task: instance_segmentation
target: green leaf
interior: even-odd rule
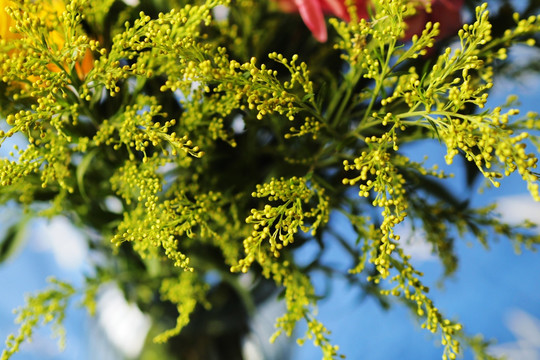
[[[428,121],[435,131],[435,133],[439,142],[442,142],[442,139],[438,131],[438,128],[436,124],[430,118],[426,117],[427,122]]]
[[[84,156],[81,162],[78,166],[76,172],[76,176],[78,187],[82,197],[86,200],[89,200],[85,190],[84,183],[84,176],[89,166],[99,149],[95,148]]]
[[[20,248],[25,239],[25,229],[26,225],[30,218],[29,216],[24,216],[19,222],[9,227],[4,238],[0,240],[0,263],[4,262],[16,252],[16,250]]]

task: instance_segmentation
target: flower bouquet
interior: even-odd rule
[[[453,168],[467,172],[467,188],[498,187],[502,178],[517,172],[536,201],[540,200],[537,168],[540,120],[537,113],[520,114],[513,103],[485,106],[497,74],[509,73],[506,61],[510,47],[534,47],[540,33],[539,3],[531,1],[519,14],[508,3],[496,16],[489,13],[487,4],[458,0],[224,0],[172,1],[0,0],[0,149],[7,154],[0,159],[0,203],[22,208],[27,215],[6,230],[0,248],[2,260],[16,244],[28,218],[65,216],[84,233],[93,256],[82,287],[53,278],[50,287],[27,298],[27,303],[17,310],[20,332],[9,337],[1,360],[10,358],[41,322],[51,323],[64,342],[62,324],[69,301],[80,301],[93,313],[102,285],[112,282],[153,321],[141,358],[151,358],[158,351],[161,359],[242,359],[242,340],[250,333],[250,320],[265,301],[281,301],[284,305],[271,340],[281,336],[295,336],[300,344],[309,340],[321,349],[323,360],[342,356],[329,331],[317,316],[317,302],[326,295],[312,278],[321,273],[328,278],[341,277],[383,305],[398,303],[409,308],[422,327],[440,337],[442,359],[454,359],[467,345],[480,358],[488,358],[488,343],[470,335],[460,322],[448,318],[431,298],[421,272],[415,268],[404,244],[403,225],[407,223],[423,235],[448,276],[457,269],[454,239],[471,237],[486,245],[499,235],[520,247],[535,248],[540,241],[530,222],[512,226],[501,221],[494,206],[477,208],[450,189]],[[435,141],[446,153],[447,171],[410,158],[402,148],[423,141]],[[339,232],[338,216],[351,226],[346,236]],[[329,248],[340,248],[340,259],[328,259]],[[294,332],[300,322],[307,329],[305,334]]]

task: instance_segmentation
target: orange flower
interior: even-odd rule
[[[15,26],[15,20],[10,16],[6,10],[6,7],[11,6],[15,7],[17,5],[11,0],[0,0],[0,39],[7,41],[17,39],[21,39],[23,35],[10,31],[10,28]],[[43,2],[43,9],[39,16],[44,18],[47,23],[47,20],[52,21],[63,13],[65,9],[65,3],[61,0],[49,0]],[[82,60],[75,64],[75,69],[77,74],[80,79],[84,78],[92,68],[94,59],[91,51],[87,49]],[[60,49],[64,48],[65,42],[63,34],[56,30],[50,31],[48,37],[51,43],[55,44]],[[61,70],[56,64],[50,64],[46,67],[53,72],[60,72]]]

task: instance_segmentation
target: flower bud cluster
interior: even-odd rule
[[[147,151],[151,149],[161,150],[161,153],[166,156],[170,153],[174,156],[178,155],[178,151],[197,157],[201,157],[203,153],[198,146],[194,145],[186,136],[178,137],[175,132],[170,130],[177,124],[175,119],[164,121],[160,119],[167,118],[167,114],[162,112],[162,109],[155,98],[142,95],[138,97],[138,104],[132,106],[128,105],[124,111],[115,115],[112,119],[103,121],[93,139],[93,145],[98,146],[102,144],[113,147],[116,151],[123,146],[130,152],[130,159],[135,159],[137,152],[143,153],[144,157],[143,162],[147,157]]]
[[[302,320],[306,320],[307,324],[307,329],[304,337],[296,340],[299,345],[303,345],[306,340],[312,340],[314,345],[322,349],[322,360],[332,360],[337,358],[339,347],[336,345],[332,345],[329,339],[330,331],[319,321],[314,316],[316,309],[316,296],[314,288],[308,276],[299,269],[295,268],[289,261],[286,260],[281,263],[277,262],[268,262],[264,265],[263,274],[268,277],[271,275],[277,284],[282,284],[285,288],[285,293],[284,295],[287,312],[276,320],[276,330],[270,340],[273,344],[277,337],[284,333],[288,336],[292,335],[297,323]]]
[[[517,135],[513,135],[512,125],[508,124],[509,117],[518,114],[517,110],[510,110],[506,113],[501,113],[501,108],[496,108],[491,114],[483,115],[473,115],[447,119],[446,126],[440,132],[448,150],[446,157],[447,164],[451,164],[455,156],[460,150],[464,152],[468,161],[474,162],[484,176],[496,186],[500,185],[496,179],[508,176],[516,171],[520,174],[523,180],[527,182],[530,193],[536,200],[540,200],[540,196],[538,184],[538,178],[534,171],[537,167],[538,159],[535,154],[526,152],[526,143],[523,141],[529,137],[529,133],[523,132]]]
[[[435,333],[440,330],[441,332],[441,343],[444,347],[444,355],[451,359],[455,359],[455,355],[461,353],[460,344],[455,335],[460,332],[462,328],[461,324],[445,319],[433,302],[428,296],[429,288],[422,284],[421,278],[423,274],[414,268],[410,262],[410,256],[405,255],[401,248],[397,248],[398,259],[391,259],[392,266],[396,269],[397,273],[389,281],[390,284],[397,284],[393,288],[386,290],[381,290],[381,295],[390,295],[398,297],[402,297],[416,305],[416,313],[421,318],[425,318],[424,322],[421,326],[431,332]]]
[[[360,171],[360,175],[352,179],[344,178],[342,183],[352,185],[360,182],[360,189],[359,196],[366,197],[370,197],[370,192],[374,192],[375,197],[371,205],[383,208],[382,214],[382,222],[380,226],[381,234],[378,256],[370,260],[376,267],[379,272],[384,278],[388,276],[390,267],[389,258],[395,248],[391,240],[399,240],[399,235],[394,233],[394,227],[398,224],[403,221],[406,215],[407,204],[404,186],[405,180],[394,165],[390,154],[381,148],[374,148],[369,151],[365,151],[358,157],[354,159],[354,166],[346,160],[343,163],[345,171]]]
[[[309,77],[309,71],[305,62],[301,62],[298,66],[296,63],[298,59],[298,55],[293,55],[290,61],[281,54],[273,52],[268,55],[269,59],[273,60],[283,65],[288,69],[291,76],[291,80],[284,83],[285,89],[293,89],[297,84],[301,86],[305,94],[313,94],[313,84]]]
[[[317,140],[318,134],[321,131],[322,123],[313,117],[306,117],[304,122],[298,130],[296,127],[290,127],[290,132],[284,135],[284,139],[289,139],[293,137],[297,137],[306,135],[310,133],[313,140]]]
[[[251,215],[246,218],[246,222],[253,225],[252,234],[244,240],[244,250],[247,257],[239,260],[238,264],[232,267],[231,271],[238,271],[247,272],[252,263],[256,261],[262,265],[268,261],[268,255],[278,258],[285,247],[294,242],[294,238],[299,231],[310,232],[312,236],[316,234],[317,229],[328,221],[329,211],[329,200],[324,194],[323,189],[313,184],[309,184],[305,178],[294,177],[290,179],[274,179],[263,185],[257,185],[257,190],[251,195],[256,198],[268,198],[270,204],[266,204],[262,210],[252,209]],[[270,248],[262,247],[264,240],[268,240]]]
[[[32,189],[49,187],[57,190],[61,189],[70,193],[74,191],[73,182],[72,169],[70,169],[72,152],[67,150],[71,138],[66,136],[59,136],[53,128],[39,129],[41,124],[36,123],[35,127],[31,133],[40,134],[37,138],[29,137],[30,143],[24,149],[17,146],[15,148],[16,153],[12,152],[11,155],[15,160],[11,160],[7,158],[0,160],[0,185],[7,187],[11,187],[15,190],[13,195],[18,193],[26,199],[25,202],[34,198],[21,195],[26,194]],[[14,120],[18,123],[24,122],[23,117],[18,120]],[[14,119],[18,118],[17,114]]]
[[[348,23],[342,22],[335,19],[331,19],[330,22],[341,37],[335,45],[336,50],[337,49],[343,50],[341,57],[351,65],[372,75],[376,73],[379,66],[379,61],[374,57],[372,52],[366,47],[368,37],[372,37],[376,31],[365,19],[361,19],[357,24],[352,22]],[[365,77],[374,77],[369,75]]]
[[[154,337],[154,342],[163,343],[167,341],[172,337],[178,335],[183,328],[189,323],[191,314],[195,311],[197,305],[201,305],[208,309],[210,308],[210,304],[206,299],[206,294],[209,289],[209,285],[204,282],[196,272],[182,272],[179,276],[164,279],[159,290],[162,300],[171,302],[176,306],[178,313],[175,327],[167,330],[159,334]]]
[[[19,350],[20,345],[25,341],[31,341],[34,333],[34,329],[41,323],[45,324],[52,323],[55,336],[59,337],[59,346],[61,349],[65,348],[66,338],[65,330],[63,326],[63,321],[68,302],[75,293],[75,289],[67,283],[51,278],[47,281],[51,283],[50,288],[31,296],[26,296],[26,305],[19,308],[15,311],[17,315],[16,322],[21,324],[17,335],[10,335],[6,342],[6,348],[1,352],[0,360],[8,359]]]
[[[183,254],[177,252],[176,240],[168,227],[161,222],[163,214],[160,210],[158,194],[161,190],[161,180],[156,174],[156,169],[161,163],[156,156],[145,163],[139,164],[134,161],[128,161],[111,179],[112,189],[123,198],[128,206],[134,204],[134,209],[124,212],[124,218],[118,227],[117,232],[111,240],[113,244],[119,246],[125,241],[133,242],[133,248],[144,258],[157,255],[159,247],[163,245],[169,256],[175,260],[175,265],[187,268],[188,260]]]

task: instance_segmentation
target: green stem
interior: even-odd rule
[[[386,52],[386,56],[382,70],[378,79],[376,79],[376,84],[369,104],[363,116],[362,123],[364,123],[370,115],[374,105],[376,99],[377,99],[378,95],[382,88],[382,85],[386,77],[391,70],[389,67],[389,64],[394,52],[395,46],[396,41],[395,40],[389,44],[389,48]],[[382,47],[380,48],[381,54],[385,54],[385,49]]]
[[[326,118],[329,119],[329,124],[332,124],[333,114],[339,102],[342,98],[341,94],[348,88],[350,88],[347,79],[344,79],[344,80],[340,85],[335,95],[333,96],[329,105],[326,112]]]
[[[337,93],[334,99],[340,100],[338,110],[336,114],[330,114],[331,124],[338,126],[341,122],[342,115],[349,101],[352,94],[354,88],[360,79],[362,72],[354,71],[350,81],[344,81],[344,84],[347,84],[345,95],[341,96],[341,91]]]

